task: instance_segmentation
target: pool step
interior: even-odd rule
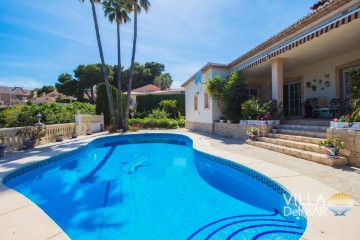
[[[260,138],[260,141],[256,141],[246,140],[246,143],[255,146],[263,148],[281,153],[296,157],[315,162],[326,165],[335,167],[336,166],[340,166],[347,165],[348,161],[346,157],[330,158],[328,157],[324,154],[316,152],[308,151],[280,145],[264,141],[264,138]]]

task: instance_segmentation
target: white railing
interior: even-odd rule
[[[43,144],[55,141],[56,139],[56,135],[60,132],[64,133],[64,138],[71,138],[75,130],[78,135],[82,135],[86,134],[86,130],[89,129],[94,133],[95,132],[104,131],[104,115],[86,115],[76,114],[75,119],[76,123],[72,123],[58,124],[48,125],[44,125],[46,132],[45,136],[37,140],[38,144]],[[7,145],[6,151],[13,151],[25,148],[23,142],[24,136],[18,133],[25,133],[26,127],[17,127],[13,128],[0,128],[0,136],[2,136],[3,140],[0,139],[0,144]],[[75,124],[76,124],[76,129],[74,128]]]

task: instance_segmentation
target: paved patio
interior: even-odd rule
[[[355,200],[360,203],[360,169],[355,167],[348,166],[338,167],[332,167],[316,163],[302,159],[279,153],[265,149],[256,147],[246,144],[244,140],[219,136],[220,135],[209,134],[198,132],[193,132],[195,133],[204,136],[210,143],[212,147],[237,154],[262,160],[274,164],[310,177],[327,185],[341,192],[344,192],[348,194]],[[187,129],[182,131],[188,131]]]

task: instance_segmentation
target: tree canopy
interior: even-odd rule
[[[84,94],[89,98],[90,102],[93,102],[94,94],[92,91],[96,85],[104,82],[101,66],[101,64],[89,64],[87,65],[78,65],[74,71],[74,75],[67,73],[60,74],[55,85],[58,92],[66,95],[75,97],[80,101],[84,100]],[[153,62],[147,62],[143,65],[135,61],[134,66],[133,89],[141,87],[150,84],[158,85],[162,90],[168,89],[171,85],[173,80],[169,73],[163,73],[165,69],[164,64]],[[114,66],[106,65],[109,80],[111,85],[115,86],[117,85],[115,79],[117,79],[118,71],[117,72],[118,66]],[[122,67],[121,72],[121,87],[123,92],[127,91],[130,68],[126,69]]]
[[[61,74],[58,78],[58,82],[55,84],[57,91],[66,95],[72,96],[76,97],[80,101],[84,99],[84,94],[87,95],[91,103],[95,102],[94,101],[94,87],[100,83],[104,82],[102,71],[101,64],[91,64],[87,65],[79,65],[74,71],[74,78],[71,74],[65,73]],[[106,65],[109,80],[112,81],[113,77],[113,67],[109,65]]]
[[[244,100],[245,80],[240,72],[235,72],[231,74],[227,80],[219,77],[218,75],[213,78],[208,80],[206,84],[206,87],[209,93],[215,100],[217,102],[222,113],[231,120],[235,122],[239,120],[241,116],[241,104]]]
[[[171,75],[168,73],[164,73],[166,74],[162,74],[156,77],[153,83],[154,85],[158,86],[161,90],[165,90],[169,89],[173,81]]]

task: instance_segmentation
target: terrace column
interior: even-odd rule
[[[272,98],[273,100],[277,100],[278,103],[283,102],[283,65],[284,59],[278,58],[271,61],[272,73]]]

